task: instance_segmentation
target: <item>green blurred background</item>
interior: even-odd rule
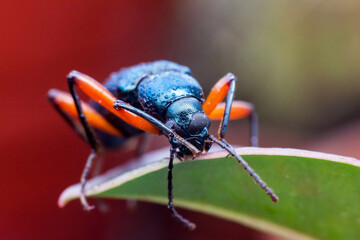
[[[255,103],[260,114],[261,122],[301,131],[309,132],[325,130],[351,118],[360,116],[360,2],[352,0],[338,1],[273,1],[259,0],[251,1],[213,0],[207,1],[184,1],[176,10],[176,25],[173,31],[179,57],[193,67],[194,73],[208,89],[216,77],[230,71],[238,76],[237,91],[237,98],[246,99]]]

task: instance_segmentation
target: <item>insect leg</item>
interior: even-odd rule
[[[79,123],[80,122],[71,117],[71,115],[67,113],[67,111],[59,104],[59,100],[60,102],[62,98],[61,97],[59,98],[60,94],[59,96],[60,91],[55,89],[51,89],[50,91],[49,89],[47,96],[49,101],[54,108],[63,118],[76,132],[80,137],[86,141],[87,141],[84,130]]]
[[[219,140],[213,136],[211,134],[210,138],[211,140],[227,151],[233,156],[237,159],[237,160],[249,174],[254,180],[255,182],[259,184],[261,188],[265,190],[266,194],[270,196],[273,202],[277,202],[279,200],[278,198],[271,188],[270,189],[267,185],[260,177],[249,165],[241,156],[237,155],[235,151],[232,147],[232,146],[227,143],[223,138],[223,140]]]
[[[137,156],[140,157],[147,151],[150,145],[151,141],[151,135],[146,133],[139,136],[139,138],[137,150]]]
[[[258,124],[257,115],[253,106],[251,103],[240,101],[233,101],[235,90],[235,84],[236,78],[233,74],[229,73],[218,81],[212,89],[208,97],[203,105],[204,112],[213,120],[222,120],[219,127],[218,136],[220,140],[225,137],[226,129],[229,119],[236,119],[241,118],[248,117],[250,121],[250,142],[252,146],[258,146]],[[220,102],[226,97],[226,101],[224,104]]]
[[[224,107],[224,111],[219,128],[218,133],[218,138],[223,139],[225,135],[227,126],[229,119],[234,95],[235,91],[235,84],[236,78],[233,74],[229,73],[219,80],[212,89],[208,97],[203,105],[204,112],[209,116],[216,108],[217,105],[226,97],[226,103]]]
[[[75,130],[83,139],[87,141],[84,129],[79,121],[78,113],[77,112],[74,101],[71,95],[65,92],[60,91],[56,89],[51,89],[48,93],[48,98],[53,107],[57,110],[60,114]],[[80,102],[81,106],[88,121],[89,125],[97,129],[112,135],[120,137],[123,135],[119,130],[114,127],[100,114],[89,105],[81,101]]]
[[[232,82],[236,81],[236,77],[232,74],[228,73],[215,84],[211,90],[206,100],[203,105],[203,109],[205,113],[205,114],[209,116],[210,114],[223,99],[225,98],[229,91],[231,83]]]
[[[229,118],[231,120],[245,118],[245,117],[249,119],[250,123],[250,142],[251,146],[257,147],[258,145],[258,120],[256,112],[254,107],[252,103],[241,101],[233,101]],[[225,109],[226,104],[223,102],[217,105],[215,109],[211,112],[209,118],[212,120],[221,120],[223,117]]]
[[[250,105],[252,106],[251,111],[249,118],[250,124],[250,142],[251,146],[256,147],[260,146],[259,145],[258,130],[258,116],[253,106],[254,105]]]
[[[223,116],[221,120],[218,132],[218,137],[219,139],[223,139],[225,136],[227,126],[229,121],[230,113],[234,96],[235,90],[235,84],[236,78],[234,75],[230,74],[228,74],[230,79],[230,83],[226,98],[226,102]]]
[[[55,89],[51,89],[48,93],[48,98],[52,105],[75,130],[85,141],[89,142],[84,128],[79,121],[79,116],[76,108],[75,103],[71,95],[67,93]],[[80,104],[89,125],[102,131],[115,136],[121,137],[122,133],[111,125],[106,119],[90,106],[80,100]],[[93,161],[96,155],[98,158],[95,166],[91,175],[95,176],[99,173],[102,165],[104,152],[98,147],[97,150],[97,154],[91,153],[87,161]],[[82,185],[85,186],[87,177],[89,170],[91,163],[86,165],[81,178]],[[82,189],[82,200],[83,205],[87,210],[92,209],[87,203],[83,193],[84,189]],[[95,139],[97,135],[93,135]]]
[[[90,206],[87,201],[85,195],[85,187],[87,180],[88,175],[91,168],[94,160],[97,156],[98,150],[98,142],[95,136],[90,128],[86,117],[85,116],[83,109],[81,105],[80,99],[76,92],[74,87],[75,83],[74,79],[72,76],[68,76],[68,81],[69,89],[75,105],[78,116],[83,127],[84,128],[86,137],[92,149],[92,150],[87,160],[81,176],[80,183],[81,185],[80,200],[83,206],[84,210],[90,210],[94,208],[94,206]]]
[[[175,153],[175,149],[171,147],[170,152],[170,158],[168,168],[168,198],[169,202],[168,203],[168,207],[174,218],[175,218],[186,227],[190,230],[194,230],[196,227],[196,225],[183,217],[178,213],[174,207],[173,200],[173,195],[172,191],[173,189],[172,178],[173,162]]]

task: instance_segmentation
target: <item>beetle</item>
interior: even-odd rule
[[[89,144],[92,150],[87,160],[80,180],[81,186],[80,200],[85,210],[90,210],[94,207],[89,205],[85,196],[85,188],[89,172],[95,158],[102,154],[100,149],[107,150],[121,148],[129,138],[146,132],[154,134],[163,134],[168,138],[171,146],[168,170],[168,207],[175,218],[189,229],[194,229],[196,225],[180,215],[174,207],[172,189],[173,191],[172,178],[173,162],[175,155],[181,159],[188,158],[195,158],[204,151],[208,151],[213,143],[217,144],[235,158],[275,203],[279,200],[276,195],[242,157],[236,154],[232,146],[226,142],[224,138],[229,120],[242,118],[246,117],[250,119],[250,141],[252,146],[258,146],[258,129],[257,116],[252,104],[242,101],[233,101],[235,89],[236,78],[232,73],[228,73],[216,83],[205,100],[202,88],[192,75],[189,68],[170,61],[162,60],[147,63],[143,63],[123,69],[110,75],[103,85],[85,74],[75,71],[70,72],[67,76],[70,94],[51,88],[48,93],[48,98],[52,105],[62,116]],[[209,134],[211,120],[221,120],[217,138]],[[74,87],[78,88],[84,93],[89,96],[92,101],[87,103],[81,101]]]

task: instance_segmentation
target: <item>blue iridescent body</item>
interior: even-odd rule
[[[198,148],[204,150],[204,139],[208,134],[208,129],[210,126],[210,121],[203,111],[202,106],[204,99],[204,95],[201,87],[197,81],[191,76],[191,72],[189,68],[169,61],[162,60],[149,63],[144,63],[127,68],[122,69],[118,72],[112,74],[104,85],[116,98],[126,102],[135,107],[142,110],[163,122],[182,136],[187,139]],[[95,109],[101,113],[109,122],[123,133],[126,138],[140,134],[142,131],[134,128],[127,124],[104,108],[93,102]],[[114,137],[102,132],[96,131],[103,145],[108,148],[115,148],[120,146],[127,139]],[[184,148],[181,144],[178,144],[169,138],[171,145]]]

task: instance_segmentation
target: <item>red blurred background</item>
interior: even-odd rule
[[[139,204],[135,212],[127,208],[124,201],[114,201],[109,203],[112,211],[102,214],[96,210],[89,213],[83,212],[78,202],[73,203],[63,209],[59,209],[56,204],[58,196],[65,187],[78,181],[89,149],[68,127],[46,101],[46,92],[51,88],[68,89],[65,77],[70,70],[75,69],[86,73],[101,81],[112,72],[122,67],[145,61],[171,58],[172,39],[168,37],[170,31],[174,31],[173,4],[167,1],[44,1],[39,0],[30,2],[20,1],[10,1],[1,3],[0,42],[1,60],[1,103],[2,107],[1,122],[1,161],[2,165],[0,169],[2,196],[0,208],[0,239],[167,239],[198,238],[207,232],[221,236],[229,234],[227,230],[236,228],[239,233],[252,232],[233,223],[223,224],[216,228],[217,220],[211,217],[190,214],[195,222],[204,221],[202,229],[193,233],[189,233],[171,219],[166,207],[149,204]],[[209,218],[212,223],[209,227],[206,223]]]
[[[67,90],[66,75],[70,70],[76,69],[102,81],[112,72],[124,66],[132,65],[140,62],[161,59],[173,60],[189,66],[196,72],[195,62],[202,63],[197,65],[204,72],[208,61],[215,61],[206,58],[206,53],[199,60],[191,48],[193,38],[188,36],[191,19],[178,13],[178,9],[184,6],[173,1],[126,1],[105,0],[101,1],[47,1],[43,0],[27,1],[3,1],[0,5],[0,74],[1,78],[0,99],[1,108],[0,121],[0,146],[1,150],[0,187],[2,194],[0,209],[0,239],[206,239],[241,237],[248,239],[269,239],[269,236],[228,221],[217,219],[213,217],[183,210],[182,213],[197,223],[198,229],[194,232],[188,232],[173,221],[165,206],[146,203],[140,203],[135,210],[127,209],[125,201],[106,201],[110,206],[110,211],[102,214],[97,210],[85,213],[78,202],[71,203],[63,209],[59,209],[56,204],[58,196],[65,187],[78,181],[89,150],[88,146],[77,137],[50,106],[45,98],[49,88]],[[312,146],[303,134],[284,131],[283,133],[263,127],[262,137],[264,146],[302,147],[345,154],[360,155],[347,148],[349,144],[340,145],[336,142],[341,134],[337,134],[335,143],[329,148],[319,136]],[[119,155],[112,154],[107,161],[114,165],[121,163]],[[156,148],[166,144],[166,139],[161,138],[151,148]],[[205,88],[205,92],[222,75],[216,75]],[[209,25],[210,31],[217,31],[216,26]],[[237,135],[229,133],[229,137],[234,139]],[[357,134],[352,129],[350,134]],[[240,130],[246,128],[241,125]]]

